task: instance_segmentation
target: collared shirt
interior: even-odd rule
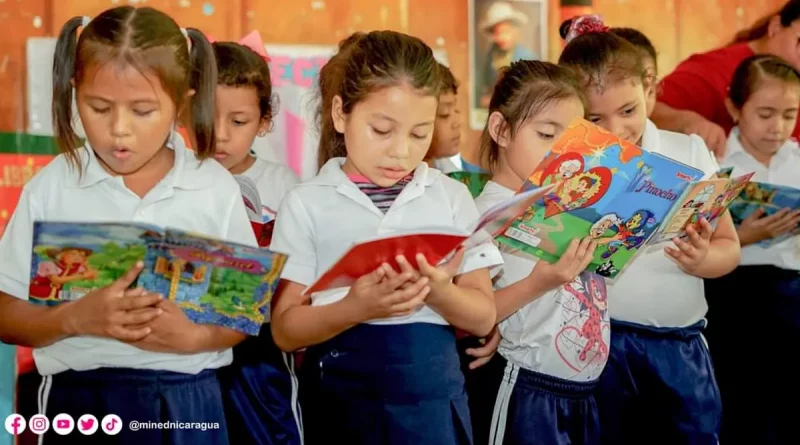
[[[21,299],[28,299],[32,253],[33,221],[96,222],[138,222],[190,231],[249,245],[256,245],[237,182],[221,165],[213,161],[201,162],[183,144],[181,138],[172,138],[171,146],[175,153],[173,169],[142,199],[128,189],[120,176],[112,176],[101,166],[89,144],[78,149],[83,172],[80,176],[63,155],[57,156],[25,185],[16,209],[0,241],[0,291]],[[232,355],[230,350],[189,355],[149,352],[113,339],[81,336],[68,338],[34,351],[34,358],[39,372],[46,376],[68,370],[88,370],[103,367],[113,367],[161,370],[195,374],[205,369],[223,367],[231,362]]]
[[[733,167],[732,175],[737,176],[753,172],[752,181],[796,188],[800,188],[800,151],[796,142],[790,139],[786,141],[772,158],[768,167],[758,161],[745,151],[739,139],[739,128],[735,127],[728,137],[726,154],[722,167]],[[740,265],[770,265],[786,269],[800,270],[800,260],[797,243],[800,238],[795,236],[769,247],[754,244],[742,247]]]
[[[705,298],[703,279],[684,273],[666,254],[663,249],[645,250],[637,255],[618,278],[608,286],[609,304],[612,319],[659,327],[682,327],[691,325],[703,319],[708,308]],[[701,170],[704,174],[704,179],[709,179],[720,170],[717,163],[701,138],[696,135],[687,135],[660,130],[648,119],[642,142],[642,148],[650,152],[659,153],[681,163]]]
[[[345,158],[333,158],[324,165],[317,176],[294,187],[283,201],[276,224],[272,248],[289,256],[281,278],[308,286],[337,262],[353,244],[383,236],[448,227],[465,231],[471,229],[479,216],[470,194],[464,185],[421,163],[415,170],[413,179],[400,194],[385,214],[348,178],[341,168]],[[489,242],[466,251],[459,274],[500,264],[502,260],[496,247]],[[401,324],[415,322],[447,324],[444,318],[426,306],[410,316],[370,321],[374,324]],[[316,293],[311,296],[313,306],[335,303],[345,297],[350,288],[345,288]]]

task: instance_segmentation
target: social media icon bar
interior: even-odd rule
[[[79,432],[85,435],[91,435],[98,431],[98,421],[96,417],[90,414],[83,414],[78,420],[77,424]]]
[[[17,436],[24,432],[26,427],[26,422],[25,418],[18,414],[13,413],[5,418],[5,428],[8,433],[14,436]]]
[[[68,414],[63,413],[55,416],[52,421],[52,428],[54,432],[60,435],[67,435],[71,433],[75,427],[74,419]]]
[[[29,430],[38,435],[42,435],[48,430],[50,426],[50,422],[48,418],[44,415],[40,414],[36,414],[30,418],[28,424]]]
[[[107,435],[116,435],[120,433],[123,427],[121,418],[114,414],[109,414],[102,418],[101,427]]]

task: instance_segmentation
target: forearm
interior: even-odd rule
[[[275,343],[283,350],[288,352],[324,342],[353,327],[361,322],[356,313],[345,300],[327,305],[321,306],[299,305],[288,308],[280,314],[273,314],[271,325],[272,332]]]
[[[478,337],[486,337],[496,323],[496,310],[492,296],[480,290],[471,287],[459,286],[453,283],[448,283],[443,285],[429,296],[427,302],[429,306],[453,326]]]
[[[34,348],[45,347],[75,334],[69,330],[64,311],[70,303],[66,303],[53,307],[36,305],[24,300],[19,299],[4,293],[0,292],[0,341],[10,344]]]
[[[497,313],[496,318],[496,322],[498,323],[504,320],[521,308],[545,294],[549,290],[540,285],[536,280],[532,280],[527,277],[504,288],[495,291],[495,304]]]
[[[739,265],[741,250],[738,239],[721,238],[711,240],[708,252],[706,257],[699,265],[689,272],[693,275],[706,279],[718,278],[727,274],[734,270]]]
[[[219,326],[209,325],[197,325],[197,339],[194,343],[193,350],[189,353],[200,353],[205,352],[220,351],[228,349],[240,343],[246,339],[247,335],[235,330]]]

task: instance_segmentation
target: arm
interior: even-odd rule
[[[25,300],[0,292],[0,340],[4,343],[35,348],[45,347],[75,334],[70,328],[70,324],[66,322],[64,312],[67,305],[63,305],[52,307],[34,305]],[[31,320],[37,320],[33,324]]]
[[[713,233],[710,240],[706,257],[696,266],[687,270],[688,273],[703,278],[717,278],[725,275],[731,272],[738,266],[741,254],[740,245],[736,230],[729,212],[726,211],[720,218],[716,229]]]
[[[190,353],[197,353],[217,351],[222,351],[233,347],[246,339],[247,335],[237,331],[224,327],[209,325],[197,325],[192,346],[189,351],[184,351]]]
[[[526,305],[546,294],[551,289],[545,288],[540,281],[532,280],[530,275],[518,281],[509,286],[495,291],[495,301],[497,313],[496,321],[499,323]]]
[[[496,323],[496,311],[493,299],[492,287],[488,269],[482,268],[456,276],[452,282],[447,281],[440,284],[432,283],[431,292],[427,301],[428,305],[452,325],[473,335],[481,337],[486,336]]]

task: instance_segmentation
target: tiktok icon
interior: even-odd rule
[[[104,432],[108,435],[117,435],[122,429],[122,421],[120,417],[113,414],[109,414],[102,418],[101,426]]]

